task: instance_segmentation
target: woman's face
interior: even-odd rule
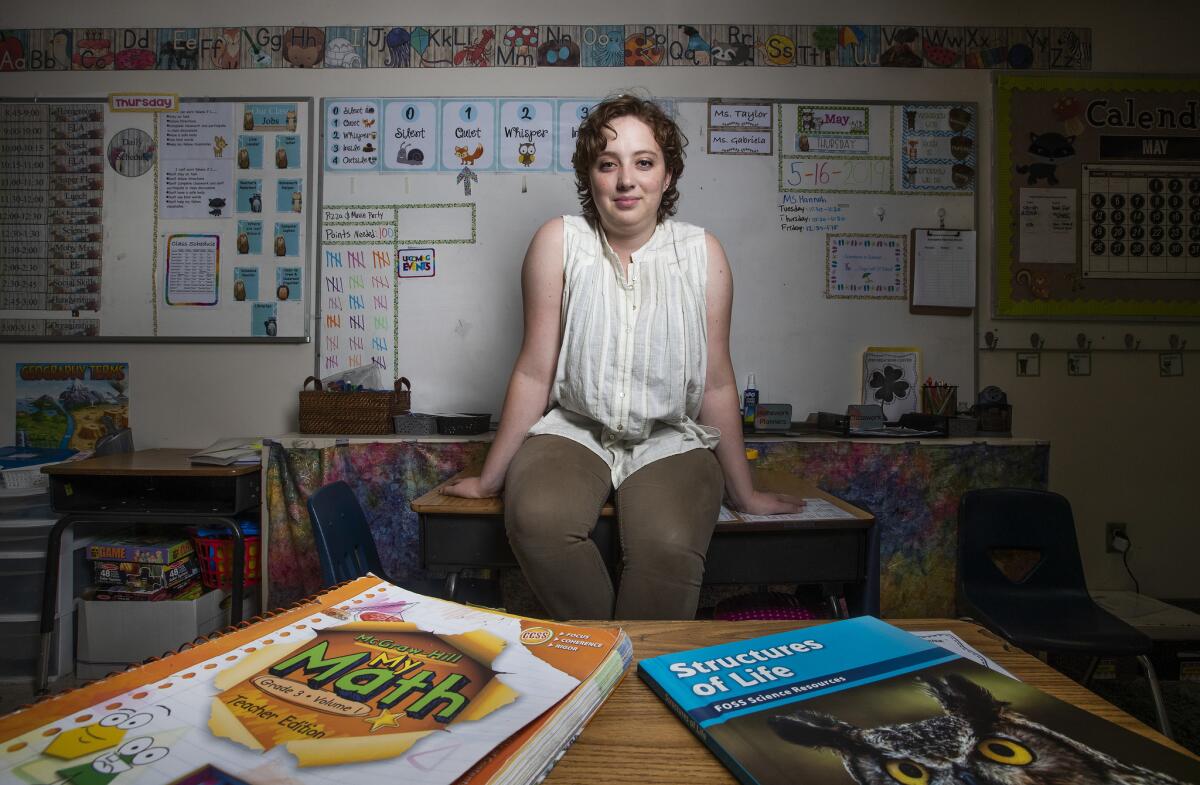
[[[650,128],[637,117],[623,116],[611,121],[612,131],[605,130],[607,145],[594,162],[590,173],[591,194],[605,232],[623,235],[651,234],[657,223],[657,213],[664,193],[670,184],[663,153]]]

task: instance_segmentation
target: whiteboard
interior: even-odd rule
[[[310,99],[279,98],[193,99],[154,96],[170,106],[171,111],[125,111],[109,99],[0,102],[0,225],[0,340],[186,340],[306,341],[311,320],[312,201]]]
[[[765,403],[792,403],[797,419],[814,410],[839,411],[861,399],[862,354],[868,346],[905,345],[921,350],[922,371],[970,390],[974,382],[973,317],[909,314],[908,247],[909,231],[917,227],[975,228],[978,148],[950,150],[950,139],[965,135],[977,141],[978,108],[970,103],[779,101],[725,97],[723,105],[768,107],[767,132],[721,128],[717,102],[693,99],[664,99],[689,140],[677,218],[706,227],[725,247],[736,280],[730,352],[740,384],[753,371]],[[569,172],[569,111],[596,101],[585,97],[400,98],[390,99],[327,99],[323,102],[321,197],[317,274],[320,279],[316,373],[324,377],[356,365],[373,364],[412,381],[414,409],[498,413],[522,335],[520,268],[527,244],[538,227],[551,216],[579,212],[573,172]],[[469,158],[483,138],[482,168],[465,177],[445,135],[466,102],[490,103],[498,119],[511,103],[551,107],[559,136],[535,150],[541,171],[511,163],[501,122],[464,145]],[[331,154],[333,106],[370,105],[383,130],[369,142],[384,158],[374,167],[361,157],[335,162]],[[401,149],[389,144],[395,107],[420,101],[443,125]],[[416,165],[399,161],[415,147],[423,148]],[[954,108],[955,129],[944,126]]]

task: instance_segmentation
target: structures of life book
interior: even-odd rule
[[[1200,762],[993,670],[872,617],[858,618],[646,659],[638,663],[639,676],[743,783],[762,785],[821,783],[828,785],[910,785],[1012,783],[1124,783],[1143,785],[1200,784]]]
[[[0,718],[0,785],[162,785],[220,783],[320,785],[445,784],[460,780],[481,783],[529,782],[549,769],[620,680],[633,656],[628,637],[618,628],[589,628],[534,620],[421,596],[367,575],[271,617],[164,658],[58,696]]]

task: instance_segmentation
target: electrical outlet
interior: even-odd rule
[[[1114,536],[1119,535],[1126,537],[1128,540],[1127,529],[1127,524],[1122,522],[1107,522],[1105,532],[1105,553],[1121,553],[1113,545]]]

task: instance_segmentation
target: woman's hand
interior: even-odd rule
[[[484,485],[480,477],[465,477],[452,480],[442,487],[441,491],[444,495],[468,498],[483,498],[496,497],[500,495],[500,488],[491,488]]]
[[[744,504],[737,506],[738,511],[755,515],[785,514],[801,512],[805,505],[804,499],[789,494],[770,492],[764,492],[756,490]]]

